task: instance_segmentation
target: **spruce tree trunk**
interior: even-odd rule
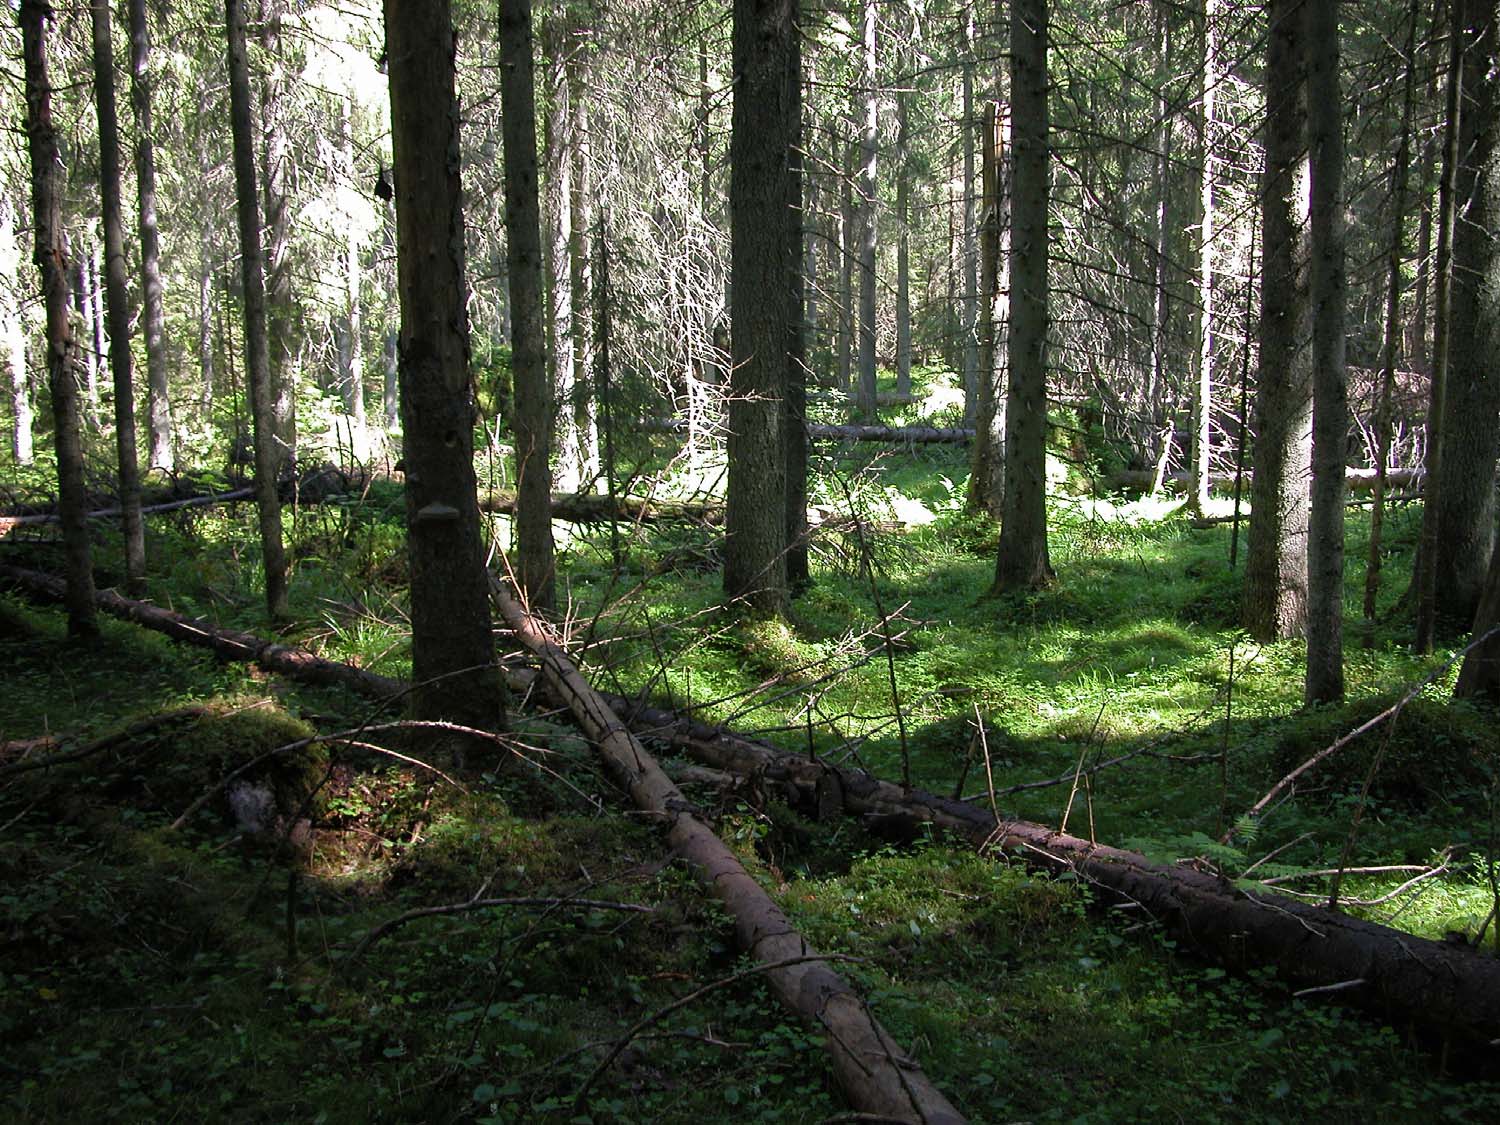
[[[148,398],[147,419],[149,468],[172,469],[175,464],[172,416],[168,380],[157,211],[157,200],[150,71],[150,36],[145,0],[129,0],[130,52],[132,83],[132,102],[136,127],[135,161],[138,196],[138,233],[140,241],[142,287],[141,328],[145,344]],[[211,381],[211,360],[207,377]]]
[[[61,218],[64,187],[57,132],[52,119],[45,27],[50,7],[42,0],[22,0],[18,14],[22,33],[27,110],[26,127],[31,170],[33,214],[34,259],[40,272],[46,315],[47,368],[54,420],[54,437],[59,479],[59,510],[65,547],[66,601],[69,634],[80,638],[98,635],[83,466],[82,438],[76,375],[77,347],[72,334],[65,239]]]
[[[125,554],[127,592],[137,597],[145,590],[145,555],[141,508],[141,491],[137,448],[129,323],[130,317],[127,270],[123,228],[119,134],[116,105],[111,20],[108,0],[90,0],[95,97],[99,140],[101,210],[105,253],[105,290],[109,340],[108,352],[113,384],[119,491]]]
[[[878,97],[877,82],[877,11],[875,0],[863,0],[862,40],[863,44],[860,98],[863,117],[860,136],[860,159],[857,189],[858,262],[859,286],[857,332],[858,343],[856,407],[861,420],[876,422],[877,366],[877,325],[876,314]]]
[[[562,16],[550,16],[545,22],[543,52],[546,62],[545,183],[544,216],[546,235],[547,296],[546,339],[547,368],[557,407],[550,440],[556,447],[553,487],[566,491],[576,491],[581,477],[581,455],[573,413],[577,381],[574,345],[572,275],[572,179],[575,157],[574,119],[571,104],[572,84],[567,73],[571,67],[570,28]]]
[[[969,10],[966,21],[967,48],[962,65],[960,144],[963,152],[963,207],[961,249],[963,278],[962,311],[962,368],[964,395],[964,427],[977,427],[978,409],[982,392],[978,332],[980,293],[976,229],[978,216],[974,174],[974,155],[976,143],[983,144],[983,131],[974,111],[973,12]]]
[[[794,147],[798,131],[797,100],[790,77],[799,25],[796,0],[734,0],[732,29],[734,86],[730,145],[731,315],[732,356],[728,410],[728,482],[723,581],[726,596],[762,613],[784,614],[788,601],[787,402],[798,229],[788,203],[795,198]]]
[[[572,404],[572,426],[576,435],[579,479],[583,484],[595,481],[599,474],[598,430],[595,409],[594,374],[596,359],[593,317],[593,208],[592,149],[589,132],[587,60],[578,57],[570,70],[570,103],[573,113],[574,158],[571,177],[570,202],[571,213],[570,270],[571,316],[576,375]]]
[[[983,512],[998,520],[1002,515],[1005,486],[1004,474],[1007,379],[1008,364],[1001,360],[1009,339],[999,339],[1002,304],[1009,305],[1002,281],[1002,245],[1006,228],[1007,199],[1003,184],[1004,136],[1002,119],[996,103],[987,103],[978,133],[981,150],[981,191],[979,227],[979,272],[977,322],[977,383],[975,431],[967,504],[970,512]]]
[[[1495,472],[1500,453],[1500,291],[1500,254],[1494,230],[1500,223],[1500,162],[1496,153],[1496,0],[1467,0],[1465,26],[1472,37],[1464,46],[1463,107],[1460,125],[1459,160],[1455,199],[1449,356],[1443,424],[1442,479],[1438,484],[1438,550],[1435,569],[1437,618],[1461,630],[1474,620],[1495,542]]]
[[[1345,469],[1348,414],[1345,351],[1346,294],[1343,171],[1343,105],[1340,94],[1338,0],[1303,0],[1304,46],[1307,71],[1308,111],[1307,125],[1311,180],[1309,305],[1312,318],[1313,408],[1312,489],[1309,531],[1307,641],[1305,700],[1308,705],[1341,701],[1344,693],[1342,646],[1343,624]]]
[[[837,164],[841,169],[838,243],[840,251],[837,321],[837,375],[839,391],[849,396],[852,404],[857,399],[854,383],[855,319],[855,292],[854,279],[856,256],[856,212],[853,186],[855,171],[852,162],[853,146],[840,125],[835,127],[835,144],[837,151]]]
[[[21,248],[17,239],[19,211],[6,193],[0,193],[0,278],[0,285],[11,285],[13,299],[6,301],[0,316],[0,346],[3,350],[0,360],[8,367],[7,387],[12,419],[11,453],[18,466],[29,466],[34,462],[33,412],[26,357],[26,327],[19,297],[24,289]]]
[[[1191,477],[1190,508],[1203,516],[1209,501],[1212,453],[1212,425],[1214,372],[1214,257],[1215,245],[1214,180],[1215,125],[1217,93],[1221,70],[1218,58],[1218,36],[1219,0],[1204,0],[1203,65],[1200,108],[1202,160],[1199,189],[1200,230],[1198,248],[1198,355],[1191,430]]]
[[[282,459],[279,451],[267,335],[265,284],[260,236],[261,230],[247,54],[245,0],[226,0],[226,16],[231,115],[244,307],[244,350],[254,438],[255,482],[268,614],[273,621],[289,616],[286,553],[282,539],[281,508],[277,485]]]
[[[910,288],[910,220],[911,171],[909,164],[909,94],[903,91],[896,96],[897,136],[897,198],[896,202],[898,234],[897,261],[896,327],[897,395],[911,395],[912,339]]]
[[[1012,290],[1006,416],[1004,496],[994,593],[1036,588],[1048,584],[1053,576],[1047,545],[1045,456],[1047,428],[1046,348],[1048,329],[1048,137],[1047,66],[1048,26],[1047,0],[1011,0],[1012,152],[1010,277]]]
[[[417,6],[397,0],[385,4],[386,49],[389,67],[397,236],[397,270],[401,317],[399,370],[411,587],[413,713],[419,719],[444,719],[491,729],[504,722],[503,684],[494,665],[483,536],[473,464],[473,429],[476,416],[469,367],[458,107],[454,87],[455,44],[448,0]]]
[[[1242,601],[1243,622],[1248,632],[1262,643],[1304,634],[1307,604],[1308,470],[1311,457],[1311,380],[1307,292],[1304,130],[1306,98],[1300,48],[1300,0],[1270,0],[1265,86],[1267,93],[1266,168],[1262,191],[1263,266],[1259,372],[1254,409],[1255,446],[1251,520]]]
[[[287,82],[282,57],[281,26],[286,0],[259,0],[259,46],[269,68],[260,86],[260,132],[264,203],[264,272],[267,345],[275,437],[276,477],[294,477],[297,440],[295,401],[300,349],[291,255],[291,210],[290,185],[292,149],[287,130]]]
[[[515,525],[517,576],[533,611],[548,611],[553,607],[554,555],[551,521],[550,429],[553,411],[553,396],[544,356],[543,291],[543,261],[540,225],[530,0],[501,0],[499,21],[505,198],[507,221],[507,264],[512,314],[513,428],[516,450],[519,504]]]
[[[810,580],[808,543],[807,490],[809,436],[807,425],[807,331],[804,318],[807,283],[804,273],[805,213],[803,204],[804,174],[803,150],[800,15],[797,0],[792,0],[791,9],[794,26],[784,64],[785,114],[790,120],[786,152],[788,288],[785,413],[782,420],[786,457],[785,533],[787,546],[787,581],[790,592],[803,589]]]
[[[356,459],[363,460],[369,448],[363,369],[363,335],[361,293],[362,270],[360,261],[358,237],[352,223],[343,243],[344,294],[340,331],[342,339],[340,372],[344,402],[352,421],[352,453]],[[356,169],[353,135],[353,98],[345,93],[339,100],[339,156],[348,182],[354,182]]]

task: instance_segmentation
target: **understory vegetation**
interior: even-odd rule
[[[94,644],[68,641],[61,614],[1,595],[0,804],[0,1105],[17,1120],[849,1121],[808,1030],[789,1021],[737,952],[727,920],[618,792],[562,717],[518,700],[508,752],[455,773],[365,699],[273,679],[111,620]],[[1326,899],[1329,869],[1345,867],[1343,907],[1424,937],[1493,944],[1500,766],[1493,713],[1447,700],[1455,667],[1410,655],[1401,598],[1421,511],[1397,507],[1387,524],[1384,616],[1368,636],[1355,632],[1367,515],[1349,511],[1349,703],[1302,712],[1301,647],[1255,645],[1236,632],[1238,575],[1227,563],[1234,525],[1195,526],[1169,501],[1092,496],[1077,465],[1058,464],[1050,518],[1056,585],[1024,598],[989,600],[995,532],[962,515],[963,455],[943,449],[874,454],[839,446],[816,465],[814,576],[787,625],[724,614],[711,525],[560,525],[560,596],[574,653],[593,683],[937,793],[958,794],[1084,837]],[[1458,1046],[1316,995],[1296,997],[1269,972],[1239,976],[1196,960],[1135,911],[1099,908],[1082,882],[1031,874],[1021,861],[855,819],[809,821],[751,783],[725,789],[688,778],[689,791],[812,943],[865,993],[882,1022],[973,1121],[1497,1120],[1500,1082]],[[400,486],[378,480],[361,495],[299,508],[291,525],[295,625],[282,639],[396,677],[409,673]],[[154,517],[148,526],[152,601],[235,628],[262,630],[253,510],[229,506]],[[717,479],[712,458],[670,460],[641,437],[633,491],[683,499]],[[1333,755],[1254,820],[1244,814],[1290,769],[1391,705],[1429,674],[1432,682],[1397,714]],[[55,569],[51,541],[7,543],[4,560]],[[112,529],[99,524],[101,585],[120,573]]]

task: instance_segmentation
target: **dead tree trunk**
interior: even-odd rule
[[[661,819],[668,827],[668,837],[675,851],[693,866],[701,882],[718,896],[733,916],[740,945],[764,964],[802,959],[767,971],[768,982],[786,1008],[825,1030],[837,1080],[857,1112],[894,1120],[917,1120],[932,1124],[964,1120],[881,1026],[852,988],[817,957],[781,910],[709,827],[691,811],[691,805],[605,702],[594,692],[566,655],[498,583],[493,588],[499,612],[518,640],[541,661],[548,689],[567,702],[577,720],[641,809]]]

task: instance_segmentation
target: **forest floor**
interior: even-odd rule
[[[743,967],[728,924],[558,715],[517,715],[521,763],[442,777],[383,751],[420,755],[420,739],[356,735],[368,748],[311,744],[261,770],[271,808],[313,827],[264,842],[241,831],[222,792],[178,828],[172,823],[236,767],[280,745],[381,720],[365,699],[280,681],[111,619],[90,645],[67,640],[61,615],[0,594],[0,927],[0,1112],[17,1120],[851,1121],[808,1030],[787,1020],[755,974],[736,979],[636,1030],[639,1021]],[[1500,758],[1494,714],[1448,702],[1449,667],[1396,720],[1353,742],[1253,824],[1242,816],[1289,769],[1389,705],[1457,650],[1412,658],[1398,611],[1420,512],[1398,507],[1388,525],[1384,621],[1360,644],[1367,509],[1349,514],[1347,704],[1303,712],[1299,644],[1254,645],[1235,628],[1239,575],[1227,565],[1232,526],[1196,528],[1170,503],[1057,494],[1050,509],[1055,586],[1028,597],[989,599],[994,532],[960,515],[961,450],[840,450],[819,466],[814,505],[871,522],[816,536],[812,582],[786,625],[722,613],[712,527],[559,527],[567,630],[594,682],[892,779],[997,803],[1002,810],[1169,862],[1192,857],[1228,873],[1316,896],[1349,844],[1350,865],[1447,869],[1360,912],[1422,936],[1473,941],[1493,907]],[[817,823],[747,792],[690,791],[795,923],[865,993],[882,1022],[974,1122],[1500,1120],[1500,1078],[1447,1044],[1320,996],[1296,997],[1268,971],[1236,975],[1194,959],[1136,916],[1096,907],[1079,881],[1046,878],[932,835],[891,840],[857,819]],[[409,673],[398,489],[378,484],[361,498],[296,513],[293,641],[392,676]],[[252,512],[246,508],[179,512],[150,523],[153,601],[238,628],[261,629]],[[373,929],[415,907],[465,904],[480,897],[528,901],[412,919],[361,948]],[[1346,877],[1345,897],[1381,900],[1413,877],[1392,871]],[[685,496],[717,467],[656,464],[659,494]],[[147,724],[75,761],[22,773],[7,767],[79,748],[146,718]],[[55,549],[37,544],[0,547],[5,560],[55,570]],[[594,1068],[622,1036],[630,1045],[603,1074]],[[119,563],[102,528],[103,581]]]

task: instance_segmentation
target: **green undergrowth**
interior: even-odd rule
[[[61,753],[175,707],[206,710],[60,767],[0,775],[0,1066],[3,1112],[20,1120],[824,1121],[845,1111],[811,1031],[789,1021],[753,972],[647,1025],[574,1106],[607,1049],[634,1025],[696,989],[745,969],[728,924],[558,716],[524,719],[515,730],[517,757],[446,778],[405,761],[420,744],[364,728],[393,718],[339,691],[291,686],[107,619],[97,643],[68,641],[59,614],[0,597],[1,740],[67,735],[28,754]],[[1256,645],[1237,630],[1240,573],[1228,566],[1232,526],[1195,527],[1170,503],[1091,496],[1075,473],[1051,503],[1054,586],[1027,596],[992,597],[994,527],[961,513],[966,468],[956,450],[823,450],[817,469],[813,580],[782,623],[722,611],[716,527],[572,527],[558,591],[578,657],[598,686],[762,734],[783,748],[968,799],[1167,862],[1185,860],[1315,899],[1331,890],[1325,867],[1447,868],[1405,891],[1413,870],[1351,872],[1339,888],[1348,909],[1427,937],[1473,941],[1493,905],[1500,747],[1493,712],[1447,701],[1455,668],[1410,656],[1398,604],[1420,513],[1391,512],[1381,621],[1368,634],[1355,622],[1363,581],[1364,516],[1349,518],[1347,704],[1303,711],[1300,644]],[[1083,887],[923,836],[892,842],[878,823],[809,820],[753,786],[730,795],[696,783],[687,790],[817,948],[836,956],[890,1030],[973,1121],[1486,1121],[1500,1117],[1500,1084],[1450,1046],[1319,997],[1297,998],[1268,974],[1232,975],[1197,961],[1127,912],[1098,910]],[[303,508],[293,520],[295,618],[283,638],[394,676],[410,670],[398,494],[377,486],[363,502]],[[247,509],[151,521],[154,600],[232,627],[263,630],[254,532]],[[267,751],[341,729],[353,739],[276,754],[244,780],[267,789],[277,814],[269,834],[247,828],[220,781]],[[1428,674],[1431,686],[1250,819],[1246,813],[1292,768],[1391,706]],[[653,470],[664,494],[687,496],[722,483],[712,459]],[[413,908],[463,904],[476,897],[542,901],[412,919],[353,957],[373,929]],[[578,897],[649,908],[648,913],[569,906]],[[887,411],[889,421],[940,421],[909,405]],[[45,548],[14,548],[19,561],[45,565]],[[106,533],[100,561],[106,577],[119,567]]]

